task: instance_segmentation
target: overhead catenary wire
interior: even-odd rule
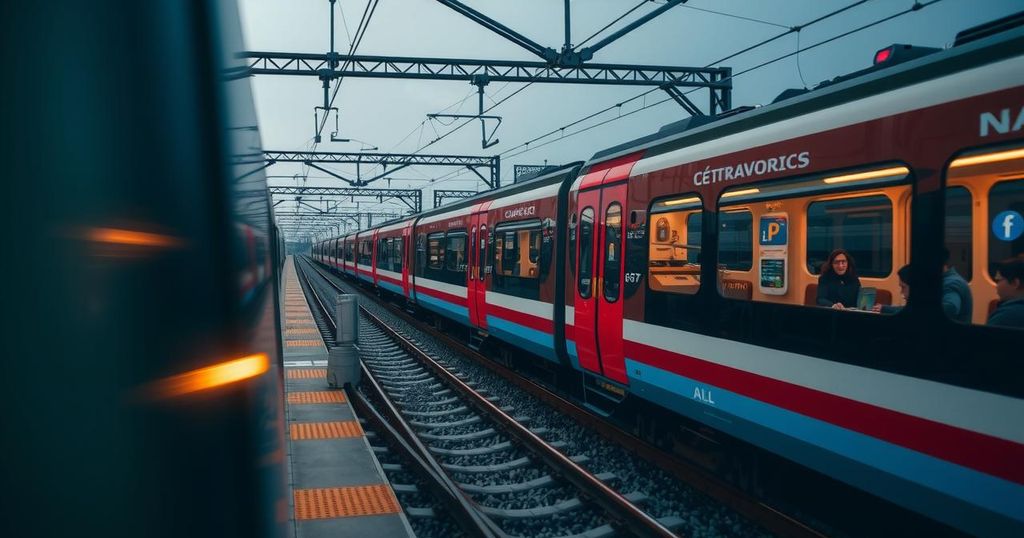
[[[645,104],[639,108],[577,130],[566,133],[566,130],[615,109],[620,109],[623,105],[644,98],[658,90],[653,89],[604,108],[501,152],[499,156],[505,158],[515,157],[621,119],[674,100],[667,98],[649,104]],[[908,14],[936,4],[942,0],[931,0],[926,2],[915,1],[910,7],[815,43],[806,47],[779,56],[733,74],[727,81],[793,56],[802,51],[807,51]],[[710,66],[735,57],[775,41],[783,36],[800,31],[865,3],[870,0],[860,0],[818,17],[808,22],[730,54],[708,65]],[[459,179],[455,174],[461,175],[463,171],[457,171],[438,178],[434,185],[447,181]],[[535,143],[557,134],[561,135],[556,138],[540,144]],[[692,89],[684,94],[690,94],[700,89]]]

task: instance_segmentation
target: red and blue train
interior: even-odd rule
[[[1024,328],[990,327],[984,323],[997,302],[994,264],[1024,252],[1024,238],[993,225],[997,216],[1024,210],[1024,17],[1018,15],[959,33],[954,45],[943,51],[896,45],[879,51],[871,68],[806,90],[788,90],[770,105],[667,125],[656,134],[597,153],[589,162],[571,164],[449,206],[313,245],[315,260],[470,330],[475,340],[495,341],[524,350],[543,364],[577,372],[590,406],[608,412],[635,398],[791,460],[961,530],[982,535],[1024,533]],[[861,287],[859,308],[821,308],[816,301],[821,265],[838,248],[854,260]],[[943,278],[952,268],[967,282],[974,304],[963,322],[947,317],[941,302]],[[912,266],[909,296],[901,300],[900,266]],[[895,314],[873,313],[873,302],[902,306]]]

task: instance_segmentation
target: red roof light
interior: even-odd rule
[[[888,60],[892,55],[894,47],[891,46],[880,50],[875,53],[874,58],[874,64],[877,65],[882,63]]]

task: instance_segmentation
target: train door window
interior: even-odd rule
[[[399,273],[403,272],[404,258],[404,242],[403,238],[399,237],[392,240],[391,251],[391,258],[393,271]]]
[[[973,224],[972,212],[973,204],[972,196],[968,189],[962,186],[953,186],[946,189],[944,244],[950,253],[949,263],[966,281],[971,281],[973,274],[973,254],[973,238],[972,234]]]
[[[493,231],[495,238],[494,265],[492,273],[492,290],[528,299],[539,299],[541,267],[550,261],[541,256],[541,224],[539,220],[531,220],[498,224]]]
[[[719,228],[718,232],[719,242],[718,263],[720,269],[739,271],[749,271],[753,264],[753,222],[752,215],[749,209],[724,209],[719,214]]]
[[[830,253],[837,249],[845,249],[853,259],[858,276],[886,278],[892,271],[893,245],[893,209],[891,200],[885,195],[868,196],[813,202],[807,208],[807,244],[806,263],[811,274],[819,274]]]
[[[604,298],[609,302],[614,302],[618,300],[620,291],[621,265],[622,255],[622,213],[621,206],[618,202],[608,205],[605,214],[605,235],[604,248],[605,252],[604,263],[602,271],[603,275]]]
[[[579,266],[577,282],[578,290],[581,297],[585,299],[591,297],[593,273],[592,269],[594,222],[594,212],[591,207],[587,207],[580,213],[578,238],[579,244]]]
[[[427,268],[435,270],[442,270],[444,263],[444,232],[440,233],[432,233],[427,236]]]
[[[482,282],[485,278],[487,261],[486,250],[487,241],[486,238],[486,225],[481,225],[478,243],[478,255],[477,259],[478,265],[478,277]]]
[[[696,196],[688,195],[660,201],[653,204],[650,211],[649,225],[651,229],[648,247],[648,288],[656,292],[695,294],[700,288],[700,251],[702,224],[701,200]]]
[[[476,273],[473,264],[473,260],[477,236],[477,229],[475,226],[471,228],[469,238],[467,249],[468,270],[467,272],[469,280],[476,280]],[[476,261],[479,265],[479,260]]]
[[[367,266],[371,265],[372,259],[372,244],[371,240],[361,240],[359,246],[359,258],[358,263]]]
[[[377,268],[390,271],[389,252],[389,239],[383,238],[378,240],[377,257]]]
[[[575,273],[576,257],[577,223],[577,217],[574,211],[570,217],[568,233],[569,245],[568,244],[569,256],[569,274],[572,275]]]
[[[428,261],[427,252],[427,244],[426,235],[422,233],[417,235],[416,248],[416,275],[423,275]]]
[[[351,263],[353,260],[353,247],[351,241],[346,241],[344,245],[345,255],[345,260]]]
[[[447,232],[444,260],[445,260],[445,270],[444,281],[459,285],[466,285],[466,277],[467,259],[466,255],[467,235],[465,231]]]

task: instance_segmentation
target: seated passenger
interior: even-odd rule
[[[988,318],[987,325],[1014,328],[1024,328],[1024,253],[1005,260],[996,265],[996,273],[994,279],[996,283],[996,291],[1000,301],[997,307]]]
[[[900,268],[897,273],[899,279],[900,295],[902,296],[904,305],[908,302],[909,293],[910,265],[908,264]],[[872,311],[888,314],[896,314],[902,310],[904,306],[887,305],[875,304]]]
[[[817,305],[838,309],[855,308],[861,284],[857,275],[853,258],[843,249],[835,249],[830,255],[822,267],[818,282],[817,295],[816,301]]]
[[[970,323],[972,318],[973,303],[972,296],[967,281],[949,264],[950,256],[950,251],[944,247],[943,252],[942,301],[943,310],[949,318],[964,323]]]

